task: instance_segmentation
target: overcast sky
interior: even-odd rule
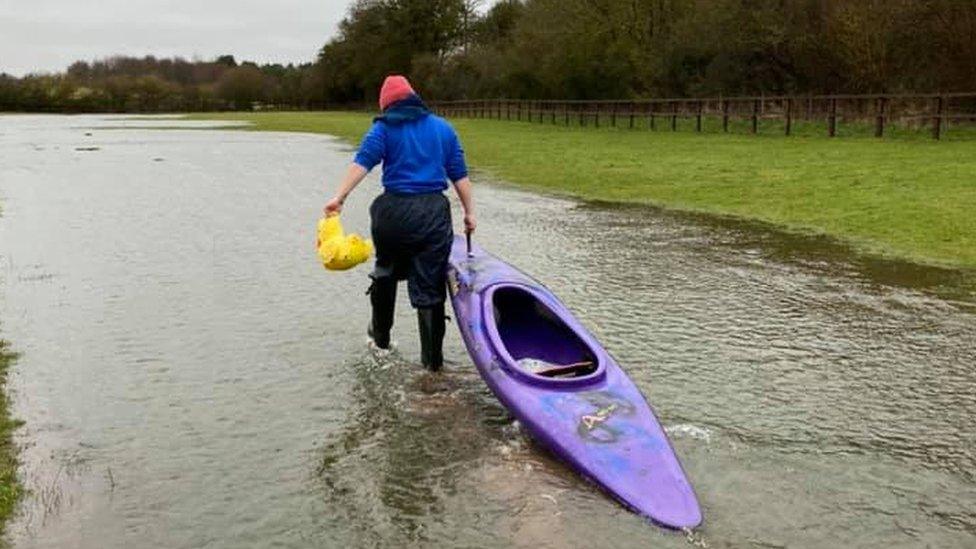
[[[196,57],[208,60],[226,52],[237,58],[262,62],[305,62],[314,60],[317,51],[335,33],[338,22],[345,16],[349,0],[0,0],[0,71],[19,76],[31,72],[63,70],[75,60],[90,60],[116,54]]]

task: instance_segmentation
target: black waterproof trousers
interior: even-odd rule
[[[418,309],[443,304],[446,298],[446,275],[448,260],[453,240],[452,222],[449,201],[441,192],[415,195],[401,195],[387,192],[376,198],[370,208],[372,237],[376,251],[376,265],[372,275],[374,279],[392,277],[396,280],[407,280],[411,304]]]
[[[442,345],[445,329],[446,272],[453,236],[449,203],[444,194],[400,195],[387,192],[376,199],[370,207],[372,235],[376,251],[376,267],[371,275],[373,282],[369,292],[373,311],[368,333],[379,348],[388,348],[394,315],[397,281],[407,279],[410,302],[417,309],[423,365],[435,371],[442,366]]]

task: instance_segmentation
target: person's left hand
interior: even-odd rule
[[[343,204],[343,200],[337,196],[328,201],[323,209],[324,215],[327,217],[333,215],[337,215],[341,212]]]

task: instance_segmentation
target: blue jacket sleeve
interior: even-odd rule
[[[445,171],[451,182],[455,183],[468,175],[468,170],[466,164],[464,153],[460,140],[451,127],[451,138],[449,142],[447,154],[445,156],[446,160]]]
[[[383,123],[376,121],[363,138],[358,151],[353,161],[367,170],[370,170],[382,161],[385,154],[385,128]]]

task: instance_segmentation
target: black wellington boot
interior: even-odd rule
[[[421,347],[421,359],[424,366],[431,371],[439,371],[443,365],[443,358],[442,349],[445,332],[445,308],[443,303],[427,308],[421,308],[417,310]]]
[[[390,333],[393,325],[397,285],[396,279],[392,277],[374,277],[369,292],[372,309],[372,318],[367,330],[369,336],[379,349],[388,349],[390,345]]]

